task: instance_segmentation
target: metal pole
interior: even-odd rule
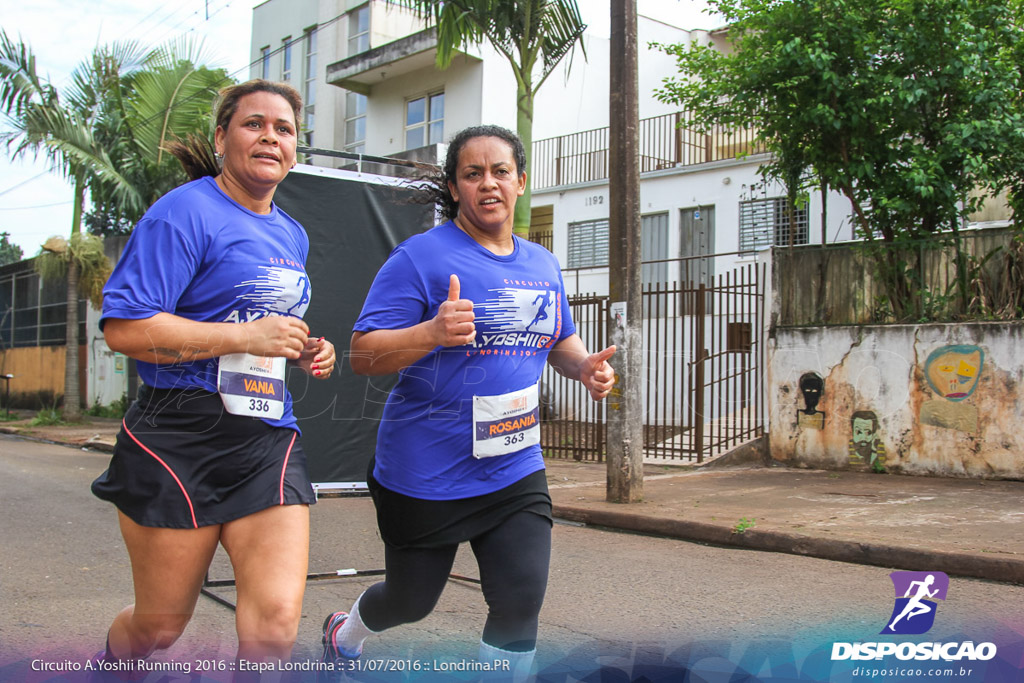
[[[611,361],[617,372],[616,385],[608,399],[607,501],[622,503],[640,502],[643,496],[643,466],[642,350],[641,237],[639,182],[637,35],[637,0],[611,0],[611,59],[610,74],[609,181],[610,216],[609,221],[610,259],[609,280],[610,302],[608,321],[610,341],[618,347]]]

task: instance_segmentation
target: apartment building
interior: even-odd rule
[[[445,139],[463,127],[485,123],[516,129],[516,84],[509,63],[487,43],[459,51],[447,71],[435,68],[436,33],[405,10],[380,0],[268,0],[254,9],[251,76],[289,81],[301,91],[307,103],[302,140],[310,147],[434,162],[443,157]],[[813,196],[797,211],[794,235],[790,236],[782,186],[764,183],[756,171],[765,156],[756,152],[749,132],[726,131],[699,136],[677,123],[686,116],[653,94],[664,78],[675,74],[674,60],[648,44],[724,40],[722,33],[676,25],[674,2],[644,4],[638,22],[643,259],[661,261],[644,267],[645,282],[674,281],[682,275],[681,258],[725,254],[694,261],[703,279],[755,258],[758,251],[776,244],[800,244],[849,240],[853,232],[844,198]],[[609,72],[609,1],[588,0],[578,3],[588,28],[581,47],[567,55],[539,90],[535,100],[531,178],[533,218],[530,237],[552,249],[568,272],[567,287],[590,292],[607,289],[608,174]],[[352,167],[353,161],[317,155],[308,160],[317,165]]]

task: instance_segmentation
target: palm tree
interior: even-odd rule
[[[213,71],[195,66],[191,58],[203,56],[198,43],[180,42],[148,53],[133,43],[117,43],[109,47],[99,47],[74,72],[63,103],[57,89],[38,75],[34,56],[26,45],[14,42],[0,29],[0,109],[10,129],[0,135],[11,159],[30,153],[44,153],[52,168],[66,176],[73,184],[75,198],[70,241],[48,241],[39,264],[46,274],[67,274],[66,349],[64,416],[71,421],[81,418],[78,372],[78,302],[81,295],[93,296],[110,270],[105,258],[97,258],[95,241],[80,236],[86,191],[91,190],[93,200],[134,222],[154,200],[183,180],[182,170],[161,149],[166,140],[209,128],[211,100],[219,88],[229,82],[223,70]]]
[[[62,102],[57,89],[37,74],[35,56],[24,43],[13,41],[0,29],[0,106],[10,130],[0,133],[11,159],[42,152],[54,170],[68,178],[73,185],[74,201],[71,231],[73,243],[80,232],[86,190],[93,179],[102,177],[118,188],[118,193],[126,202],[140,201],[135,190],[112,162],[105,148],[97,142],[93,129],[112,73],[130,64],[133,56],[133,49],[94,53],[92,62],[76,69],[67,106]],[[78,315],[80,264],[69,249],[65,251],[67,282],[65,390],[64,395],[64,417],[76,421],[81,417],[78,351],[79,346]]]
[[[436,24],[438,44],[436,62],[439,69],[446,69],[450,64],[457,48],[487,40],[509,63],[513,70],[517,85],[517,132],[525,147],[528,168],[532,150],[532,135],[535,94],[560,61],[578,43],[582,46],[582,36],[586,27],[582,21],[576,0],[388,0],[388,2],[412,9],[417,16]],[[515,232],[523,237],[528,237],[530,222],[530,186],[528,182],[525,196],[517,203],[515,215]]]
[[[201,65],[209,61],[201,42],[186,37],[172,42],[146,55],[143,69],[132,73],[126,83],[109,96],[101,135],[142,201],[138,202],[118,193],[117,183],[101,179],[91,187],[93,211],[86,219],[92,226],[114,226],[114,232],[127,232],[154,201],[186,180],[185,173],[176,159],[165,151],[166,142],[193,134],[212,135],[212,102],[218,91],[233,82],[223,69],[211,69]]]

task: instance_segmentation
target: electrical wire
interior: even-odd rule
[[[18,188],[43,176],[50,174],[50,170],[45,170],[32,177],[20,182],[9,188],[0,192],[0,196],[4,195]]]
[[[38,209],[71,204],[74,202],[70,201],[65,201],[47,204],[18,207],[0,207],[0,211],[16,211]]]

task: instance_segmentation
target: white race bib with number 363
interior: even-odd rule
[[[519,451],[526,447],[540,443],[540,421],[537,384],[524,389],[496,396],[473,396],[473,455],[477,458],[500,456]]]

